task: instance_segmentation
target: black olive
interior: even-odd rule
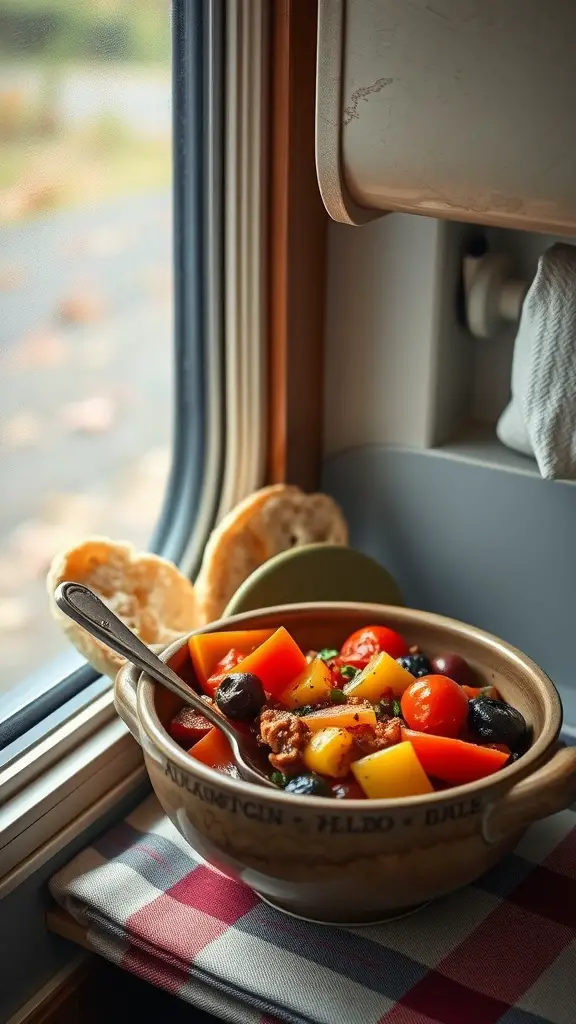
[[[218,708],[230,719],[241,721],[251,721],[258,715],[266,700],[265,692],[261,681],[256,675],[249,673],[234,673],[225,677],[216,689],[215,702]]]
[[[507,761],[505,762],[504,767],[506,767],[514,763],[523,755],[519,752],[514,752],[510,754],[510,755]]]
[[[309,795],[330,797],[334,796],[331,788],[325,780],[316,774],[313,773],[294,777],[285,786],[285,792],[297,795]]]
[[[416,678],[422,677],[431,674],[432,670],[429,660],[423,654],[414,654],[402,657],[396,659],[399,664]]]
[[[461,656],[451,653],[438,655],[431,660],[432,673],[446,676],[450,678],[461,685],[473,685],[473,676],[469,665]]]
[[[472,731],[485,742],[504,744],[513,752],[523,749],[526,743],[528,732],[525,720],[521,713],[516,709],[500,700],[484,697],[476,697],[469,702],[468,715],[468,724]]]

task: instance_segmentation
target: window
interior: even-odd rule
[[[173,344],[171,167],[172,159],[170,10],[166,0],[95,0],[81,5],[68,0],[15,0],[3,4],[0,19],[0,137],[3,156],[0,165],[0,487],[3,497],[0,513],[0,695],[67,650],[67,643],[48,613],[44,577],[54,552],[89,534],[107,534],[147,546],[160,513],[170,466]]]
[[[79,236],[92,238],[92,274],[61,313],[53,276],[53,317],[48,334],[60,339],[37,347],[46,352],[61,404],[74,407],[63,414],[46,387],[41,393],[43,420],[77,451],[100,453],[77,460],[66,477],[63,449],[53,445],[51,462],[66,484],[55,500],[22,472],[31,442],[21,448],[8,469],[0,449],[1,489],[27,490],[21,519],[35,519],[46,501],[53,517],[58,508],[68,527],[87,534],[86,508],[97,506],[100,521],[96,528],[153,548],[193,572],[219,501],[222,451],[222,344],[221,149],[218,145],[222,88],[222,14],[220,2],[145,0],[136,7],[127,0],[92,0],[80,9],[69,0],[10,0],[0,12],[1,80],[38,81],[41,66],[49,68],[51,82],[66,66],[92,86],[101,72],[98,102],[109,108],[117,80],[123,82],[121,111],[129,107],[134,125],[120,129],[118,103],[99,120],[95,143],[89,131],[75,150],[100,159],[99,173],[86,176],[83,189],[75,189],[76,170],[65,176],[68,209],[55,205],[18,218],[3,216],[0,242],[23,227],[37,229],[64,215],[79,225]],[[46,531],[38,531],[45,551],[44,565],[30,585],[36,597],[38,620],[25,630],[28,645],[38,649],[38,670],[29,674],[35,655],[23,649],[18,673],[14,654],[11,673],[4,667],[0,689],[0,791],[7,771],[18,772],[21,753],[53,736],[52,759],[58,746],[55,732],[65,725],[71,739],[81,708],[94,706],[94,724],[101,720],[100,696],[109,686],[66,645],[47,618],[43,575],[49,557]],[[4,245],[0,243],[0,297],[9,323],[33,301],[47,301],[43,262],[32,263],[36,277],[27,284],[17,262],[5,263]],[[113,310],[117,322],[108,328],[107,344],[92,344],[93,360],[118,359],[111,393],[87,389],[81,397],[73,393],[87,337],[105,336]],[[0,578],[0,598],[11,598],[4,615],[14,634],[26,617],[24,584],[5,592]],[[96,209],[106,204],[115,211],[113,225],[100,233],[88,230]],[[107,274],[110,302],[101,301],[102,286],[93,268],[124,267],[123,276]],[[20,145],[21,180],[31,160],[31,123]],[[82,368],[83,382],[109,380],[103,365]],[[128,209],[147,200],[150,207],[130,227]],[[47,57],[47,38],[57,27],[61,33],[52,57]],[[40,629],[52,636],[53,651],[41,650]],[[20,520],[5,528],[0,515],[0,546]],[[83,86],[80,113],[89,120],[87,93]],[[75,372],[67,372],[61,351],[74,357]],[[155,326],[156,336],[144,349],[141,335]],[[47,136],[37,131],[37,152],[44,152]],[[41,166],[71,168],[66,157]],[[71,263],[78,273],[83,258],[79,248]],[[30,432],[31,418],[20,421],[20,433]],[[148,246],[130,239],[140,228]],[[52,265],[62,267],[64,256],[51,253]],[[53,531],[54,548],[62,546],[63,536]],[[81,491],[87,480],[93,485],[85,501]],[[32,418],[39,416],[34,406],[21,410]],[[123,514],[113,490],[126,501]],[[13,379],[28,385],[23,373]],[[62,335],[76,340],[64,346]]]

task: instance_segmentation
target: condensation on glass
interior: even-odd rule
[[[171,77],[169,6],[167,0],[94,0],[80,4],[72,0],[4,0],[0,7],[0,566],[0,694],[58,655],[66,642],[48,614],[44,579],[54,553],[88,535],[102,534],[144,545],[148,542],[161,508],[170,458],[172,341],[171,181]]]

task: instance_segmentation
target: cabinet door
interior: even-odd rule
[[[395,0],[320,0],[317,105],[317,160],[320,185],[327,210],[335,220],[357,224],[394,210],[468,222],[576,235],[576,73],[573,55],[576,37],[576,2],[572,0]]]

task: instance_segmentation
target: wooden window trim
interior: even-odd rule
[[[270,389],[268,478],[273,482],[288,481],[308,490],[318,488],[322,459],[323,407],[323,359],[327,216],[318,187],[315,158],[315,92],[318,6],[316,0],[276,0],[272,6],[271,89],[270,247],[269,368]]]

